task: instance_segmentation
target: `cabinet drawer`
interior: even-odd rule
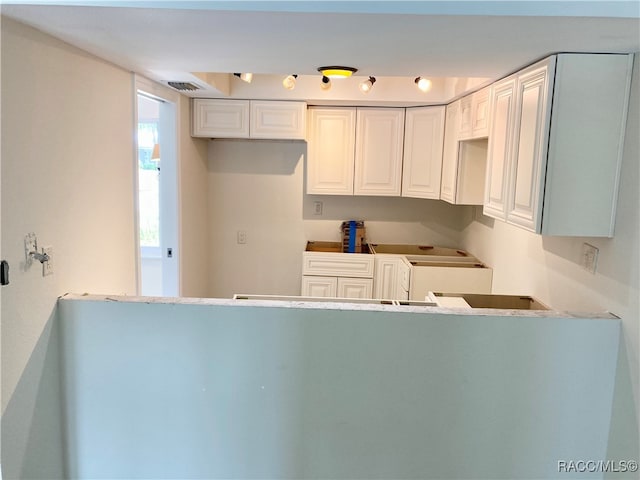
[[[302,275],[334,276],[353,277],[368,278],[373,278],[374,264],[374,260],[373,255],[368,254],[303,252],[303,260]]]

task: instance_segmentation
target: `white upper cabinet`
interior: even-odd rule
[[[506,219],[507,190],[509,178],[510,153],[514,123],[514,113],[515,78],[508,78],[493,85],[491,96],[491,116],[487,160],[487,169],[484,198],[484,205],[483,210],[484,214],[496,218]]]
[[[491,95],[492,113],[484,213],[543,235],[581,236],[612,236],[630,86],[632,55],[616,54],[559,54],[537,63],[495,84]]]
[[[302,102],[258,101],[250,101],[250,138],[277,139],[295,139],[304,140],[306,132],[306,104]]]
[[[402,196],[419,198],[440,199],[440,192],[443,146],[443,140],[445,120],[445,106],[440,106],[432,107],[406,108],[405,124],[402,187]]]
[[[440,195],[441,199],[453,204],[483,205],[487,149],[487,142],[486,138],[475,139],[470,136],[465,140],[461,140],[461,131],[463,120],[468,124],[469,131],[472,131],[472,97],[469,96],[447,105],[446,114]],[[464,120],[463,109],[467,108],[468,119]]]
[[[192,110],[192,136],[196,137],[217,138],[240,138],[304,140],[306,129],[306,102],[301,102],[210,99],[193,99]]]
[[[488,136],[488,124],[490,115],[489,102],[489,97],[490,87],[486,87],[481,90],[460,99],[460,128],[458,134],[458,139],[463,140],[481,138]]]
[[[333,108],[311,107],[309,111],[309,134],[307,150],[307,194],[353,195],[356,127],[356,108]]]
[[[244,100],[194,99],[192,105],[192,136],[197,137],[220,138],[249,138],[249,118],[250,106],[248,101]]]
[[[310,107],[309,112],[309,130],[307,168],[307,193],[311,194],[400,196],[401,191],[404,120],[404,108],[354,108]]]
[[[404,127],[404,108],[358,108],[356,126],[355,174],[354,195],[400,196],[401,190],[403,141]]]

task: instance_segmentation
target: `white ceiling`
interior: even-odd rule
[[[158,80],[167,80],[167,72],[252,72],[256,74],[282,74],[318,75],[316,67],[333,63],[359,68],[358,75],[391,76],[476,77],[499,78],[552,52],[640,52],[640,1],[622,2],[268,2],[79,2],[94,6],[62,5],[2,4],[2,14],[37,28],[123,67]],[[134,8],[140,6],[160,8]]]

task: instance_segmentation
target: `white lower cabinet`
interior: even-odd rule
[[[324,297],[357,298],[373,298],[374,256],[369,254],[347,253],[336,253],[305,251],[303,255],[301,296]]]

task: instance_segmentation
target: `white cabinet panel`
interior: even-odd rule
[[[192,136],[196,137],[219,138],[249,138],[249,101],[243,100],[193,99],[192,108]]]
[[[460,100],[450,104],[446,108],[446,115],[443,154],[441,189],[440,195],[441,199],[451,203],[455,203],[456,183],[457,179],[458,157],[459,146],[458,135],[460,127]]]
[[[460,125],[458,133],[458,139],[470,138],[472,134],[472,128],[473,124],[472,115],[472,95],[468,95],[460,99]]]
[[[508,189],[512,134],[514,126],[514,114],[515,78],[509,78],[495,84],[492,89],[491,98],[491,108],[492,114],[491,118],[487,160],[487,171],[485,189],[484,214],[495,218],[502,219],[506,218],[506,209]]]
[[[306,102],[274,101],[255,101],[251,100],[250,105],[251,109],[250,114],[250,138],[273,139],[297,139],[304,140],[306,132]]]
[[[473,94],[472,99],[472,137],[475,138],[488,137],[490,114],[490,108],[489,99],[490,87],[485,87],[485,88]]]
[[[374,297],[378,299],[386,299],[391,300],[396,299],[399,283],[399,276],[398,274],[400,258],[395,256],[375,255]]]
[[[314,107],[308,109],[309,121],[309,135],[307,151],[307,194],[314,194],[353,195],[354,164],[356,125],[356,108],[318,108]]]
[[[516,122],[515,126],[517,134],[513,152],[512,181],[510,181],[508,196],[509,204],[507,211],[507,221],[516,224],[534,232],[539,223],[542,209],[542,197],[544,190],[544,168],[546,164],[550,106],[548,100],[550,93],[549,66],[546,64],[519,77],[517,91]]]
[[[359,298],[368,299],[373,298],[373,280],[370,278],[355,278],[337,277],[337,296],[344,298]]]
[[[337,277],[307,276],[303,276],[302,279],[301,296],[320,297],[337,297]]]
[[[409,108],[406,111],[405,124],[402,189],[402,196],[409,197],[436,199],[440,199],[440,191],[445,115],[445,106]]]
[[[404,124],[404,108],[357,108],[357,124],[355,163],[355,175],[354,192],[357,195],[400,196],[401,190],[403,140]]]

